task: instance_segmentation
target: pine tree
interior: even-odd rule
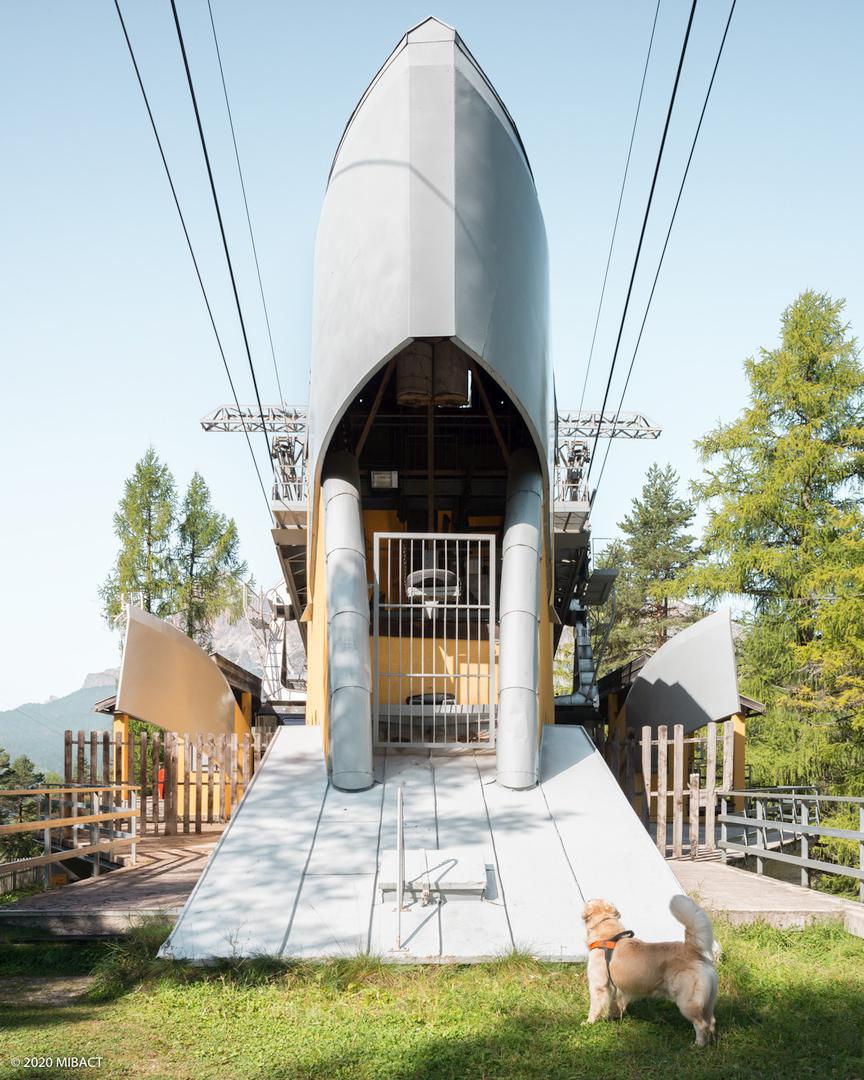
[[[175,512],[175,484],[170,469],[160,461],[152,445],[135,467],[132,477],[126,481],[124,495],[114,518],[114,531],[120,542],[120,548],[114,568],[100,590],[106,618],[113,627],[122,616],[124,601],[139,593],[145,611],[161,616],[170,614],[172,607],[171,541]]]
[[[603,660],[603,670],[610,670],[645,653],[653,653],[677,630],[697,617],[698,613],[676,602],[673,582],[692,563],[694,538],[688,532],[694,517],[694,508],[690,501],[677,495],[679,476],[670,464],[662,468],[654,463],[647,472],[641,493],[633,500],[630,512],[618,525],[624,536],[604,551],[598,561],[598,565],[619,567],[619,576],[616,583],[616,617]]]
[[[239,539],[235,522],[213,509],[210,492],[203,478],[196,472],[189,483],[179,514],[177,525],[177,544],[173,554],[173,584],[177,614],[186,633],[205,647],[210,645],[213,621],[224,611],[237,615],[241,600],[241,583],[248,566],[239,558]]]
[[[47,778],[27,756],[23,755],[11,760],[7,751],[0,747],[0,824],[18,824],[37,820],[37,806],[36,798],[3,797],[3,790],[17,790],[43,787]],[[0,837],[0,862],[7,862],[30,857],[41,853],[42,843],[32,831]]]
[[[743,684],[772,707],[759,725],[760,737],[754,744],[758,759],[760,740],[770,747],[775,766],[781,753],[785,779],[847,775],[860,755],[849,734],[864,723],[864,523],[861,494],[864,471],[864,373],[855,341],[842,317],[845,302],[807,290],[782,314],[780,346],[744,362],[750,386],[749,404],[734,423],[720,425],[697,444],[705,465],[705,478],[693,488],[709,512],[698,563],[682,578],[681,587],[714,598],[727,594],[745,598],[752,613],[752,628],[742,647]]]

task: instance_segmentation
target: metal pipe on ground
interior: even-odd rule
[[[330,774],[332,783],[343,790],[356,791],[371,787],[374,781],[371,716],[371,670],[369,644],[369,609],[365,549],[357,458],[349,452],[329,453],[324,465],[322,492],[324,511],[328,636]]]
[[[498,784],[513,789],[531,788],[537,783],[539,766],[538,685],[539,604],[540,600],[539,580],[542,513],[542,477],[536,453],[523,449],[512,454],[509,461],[506,510],[502,551],[500,610],[499,708],[496,743]]]

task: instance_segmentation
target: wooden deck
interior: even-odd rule
[[[138,842],[138,863],[44,893],[37,894],[0,909],[0,927],[38,927],[59,933],[76,934],[114,933],[125,930],[137,918],[161,912],[173,919],[188,898],[225,826],[204,824],[202,834],[147,836]]]

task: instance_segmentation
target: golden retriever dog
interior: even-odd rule
[[[594,1023],[606,1012],[609,1019],[620,1019],[631,1001],[649,997],[664,997],[675,1002],[683,1016],[693,1024],[698,1046],[709,1045],[715,1033],[714,1008],[718,983],[715,965],[715,944],[711,923],[705,911],[686,895],[676,895],[670,902],[670,912],[685,928],[685,942],[648,943],[627,935],[618,911],[612,903],[602,899],[591,900],[584,906],[583,915],[589,947],[588,973],[590,1008],[586,1023]]]

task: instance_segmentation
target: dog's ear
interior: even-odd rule
[[[602,899],[592,899],[587,902],[583,908],[582,919],[586,922],[593,918],[599,911],[608,906]]]

